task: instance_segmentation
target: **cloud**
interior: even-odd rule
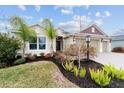
[[[109,16],[113,15],[108,11],[104,11],[105,16],[109,17]]]
[[[29,20],[34,19],[32,18],[34,17],[25,15],[21,17],[24,17],[22,18]]]
[[[61,12],[61,13],[66,14],[73,14],[73,11],[71,10],[66,9],[62,9]]]
[[[81,23],[81,29],[82,29],[90,23],[91,21],[90,17],[86,16],[83,16],[75,15],[73,16],[71,21],[61,22],[59,23],[59,27],[65,30],[65,31],[74,33],[75,32],[79,32],[80,30],[80,21]]]
[[[101,15],[101,13],[100,12],[96,12],[95,16],[98,17],[102,16]]]
[[[22,11],[26,11],[26,6],[22,5],[18,5],[18,9],[19,7]]]
[[[97,19],[93,22],[100,26],[101,25],[103,25],[103,19]]]
[[[54,6],[54,8],[55,10],[60,9],[61,13],[66,14],[73,14],[74,12],[74,8],[78,8],[82,6],[76,5],[56,5],[58,6]]]
[[[36,5],[34,6],[36,11],[39,12],[41,8],[41,6],[40,5]]]

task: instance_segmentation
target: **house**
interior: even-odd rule
[[[101,52],[107,52],[111,51],[111,41],[110,37],[101,30],[96,24],[91,24],[93,25],[90,25],[82,30],[81,32],[75,33],[71,34],[73,33],[69,33],[62,31],[64,30],[58,29],[57,30],[57,35],[56,39],[53,40],[53,45],[54,51],[63,51],[63,49],[67,47],[71,44],[77,43],[79,38],[83,40],[81,41],[85,43],[85,37],[88,35],[90,35],[91,39],[90,45],[96,48],[98,53]],[[36,25],[29,26],[36,31],[37,37],[37,38],[32,41],[28,42],[26,42],[25,53],[30,53],[39,55],[41,53],[49,53],[50,51],[50,46],[51,42],[50,41],[45,34],[45,32],[39,24],[34,24]]]
[[[112,40],[112,49],[116,47],[124,47],[124,35],[117,35],[115,36],[111,36]]]

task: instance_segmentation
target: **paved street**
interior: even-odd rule
[[[109,52],[111,53],[102,53],[98,54],[98,56],[94,59],[95,61],[100,63],[103,64],[112,64],[116,67],[119,68],[123,68],[124,70],[124,54],[120,53],[115,53]]]

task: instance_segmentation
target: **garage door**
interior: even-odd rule
[[[108,52],[107,42],[103,41],[103,52]]]

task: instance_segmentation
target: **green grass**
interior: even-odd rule
[[[39,62],[29,63],[25,64],[12,67],[1,69],[0,70],[0,87],[8,87],[10,88],[15,87],[15,88],[19,87],[23,88],[21,87],[27,88],[34,87],[32,88],[48,87],[75,87],[75,85],[71,83],[71,82],[66,79],[62,77],[62,81],[60,80],[57,81],[57,80],[53,78],[53,77],[57,70],[58,71],[59,71],[58,67],[53,63],[48,61],[41,61],[43,62]]]

